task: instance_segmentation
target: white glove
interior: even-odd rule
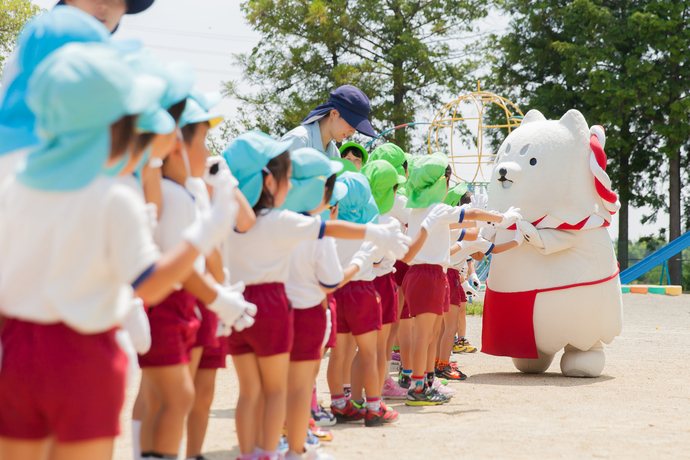
[[[396,261],[388,257],[384,257],[380,264],[378,266],[374,266],[374,271],[377,276],[381,276],[391,272],[394,270],[394,265]]]
[[[223,267],[224,279],[222,283],[223,286],[230,286],[230,279],[231,281],[230,274],[229,269],[228,269],[225,267]]]
[[[475,224],[476,228],[485,229],[497,229],[499,225],[499,222],[495,222],[479,221],[479,220],[475,222]]]
[[[413,239],[400,232],[400,223],[392,219],[388,224],[377,224],[369,223],[365,225],[365,241],[371,241],[379,247],[383,253],[388,255],[395,260],[402,259],[409,249],[409,245]]]
[[[332,329],[331,311],[327,307],[326,311],[326,315],[327,319],[326,324],[326,329],[324,338],[322,344],[322,349],[325,348],[330,336]],[[315,307],[313,308],[317,308],[319,307]]]
[[[226,171],[218,173],[214,178],[215,183],[213,197],[213,202],[210,210],[201,213],[201,217],[184,230],[183,237],[203,254],[208,255],[221,243],[234,228],[239,207],[235,198],[235,186],[236,180]]]
[[[471,203],[470,203],[473,209],[474,208],[483,210],[485,209],[488,202],[488,196],[485,194],[477,194],[471,196]]]
[[[519,226],[517,226],[513,240],[514,241],[518,243],[518,248],[524,241],[524,236]]]
[[[541,238],[537,229],[531,223],[521,220],[520,220],[517,225],[520,230],[522,234],[524,239],[529,243],[538,248],[543,249],[545,246]]]
[[[139,368],[137,352],[132,342],[132,340],[128,332],[123,329],[117,329],[115,335],[116,341],[121,350],[127,355],[128,363],[128,370],[127,379],[128,383],[132,382],[135,375],[136,375],[140,368]]]
[[[157,227],[158,223],[158,211],[156,203],[146,203],[145,207],[148,219],[148,225],[152,233],[154,233]]]
[[[469,275],[469,280],[474,289],[478,289],[481,287],[481,283],[476,273],[473,273]]]
[[[365,266],[366,267],[373,264],[373,258],[376,252],[377,247],[375,245],[368,243],[364,243],[361,247],[352,257],[348,265],[357,265],[361,272]]]
[[[479,233],[479,237],[484,239],[488,241],[492,241],[494,238],[496,234],[498,228],[494,226],[488,226],[490,227],[485,227],[480,229]]]
[[[217,326],[216,337],[218,338],[223,337],[227,337],[231,335],[232,329],[231,327],[225,326],[223,322],[219,320]]]
[[[206,168],[205,172],[203,176],[203,180],[210,186],[215,187],[216,182],[215,177],[220,173],[224,172],[228,172],[235,181],[235,186],[239,185],[237,181],[232,174],[227,163],[223,157],[219,155],[213,155],[206,158]]]
[[[237,326],[243,329],[252,325],[254,321],[253,317],[257,312],[257,306],[246,301],[242,295],[245,286],[243,282],[240,282],[226,287],[216,283],[217,297],[213,302],[207,305],[208,309],[214,312],[218,315],[219,320],[229,327],[231,326],[240,331]],[[244,318],[245,313],[251,319]]]
[[[247,313],[243,313],[233,326],[233,329],[240,332],[254,325],[255,321],[253,316]],[[254,304],[249,304],[252,305]]]
[[[135,297],[132,301],[132,306],[127,316],[123,319],[122,328],[128,332],[132,345],[138,354],[143,355],[147,353],[150,349],[152,340],[151,335],[150,325],[142,299]]]
[[[460,274],[462,278],[467,278],[468,269],[468,265],[466,261],[462,267],[461,269],[460,267],[459,274]]]
[[[206,184],[202,178],[188,177],[185,182],[185,188],[194,198],[195,205],[201,212],[205,212],[211,209],[210,197],[208,191]]]
[[[436,228],[440,226],[448,226],[452,224],[459,223],[459,216],[462,212],[462,207],[436,206],[431,211],[427,217],[423,221],[421,226],[426,229],[429,234]]]
[[[521,208],[511,207],[502,215],[503,218],[499,225],[503,228],[506,228],[513,224],[522,219],[522,217],[519,213],[520,209]]]
[[[464,291],[468,298],[478,296],[478,292],[474,289],[472,287],[469,282],[469,281],[465,280],[461,285],[463,287]]]

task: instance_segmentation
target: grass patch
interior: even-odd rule
[[[473,315],[482,316],[483,314],[483,303],[484,302],[475,300],[471,303],[468,302],[466,305],[466,314],[469,315]]]

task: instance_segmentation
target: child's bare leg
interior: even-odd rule
[[[351,371],[354,359],[357,352],[357,343],[350,334],[349,338],[345,348],[346,352],[343,364],[343,378],[344,378],[343,382],[346,384],[351,384]]]
[[[466,303],[462,302],[459,307],[458,326],[458,330],[457,332],[459,337],[465,337],[466,331]]]
[[[445,328],[440,343],[439,349],[440,349],[438,357],[444,361],[448,361],[451,355],[458,323],[458,316],[460,312],[460,308],[455,305],[450,305],[450,311],[444,314],[444,324]]]
[[[192,380],[194,380],[197,372],[198,368],[203,352],[203,347],[193,347],[190,353],[190,362],[188,363]]]
[[[377,366],[379,377],[379,395],[381,394],[385,380],[389,377],[388,360],[390,359],[391,353],[388,349],[388,340],[391,329],[391,324],[385,324],[380,331],[377,331]]]
[[[81,442],[58,443],[54,444],[50,460],[72,460],[76,459],[103,460],[108,460],[112,459],[115,438],[102,438],[99,439]],[[9,459],[11,457],[1,457]]]
[[[416,316],[414,319],[413,344],[412,349],[412,364],[413,376],[418,377],[424,376],[426,371],[428,354],[430,348],[434,350],[430,345],[435,345],[432,339],[434,332],[434,325],[439,315],[432,313],[424,313]],[[432,365],[433,363],[433,355],[432,357]]]
[[[214,395],[217,369],[198,369],[194,380],[195,392],[195,396],[193,406],[187,421],[187,458],[192,457],[196,457],[201,454],[203,443],[207,429],[210,411]]]
[[[38,440],[28,440],[0,437],[0,459],[44,460],[48,458],[53,443],[51,438],[47,438]]]
[[[389,361],[392,354],[393,347],[395,346],[398,341],[397,337],[399,326],[399,322],[395,322],[390,324],[390,330],[387,342],[385,355]]]
[[[245,354],[232,356],[234,366],[236,370],[239,383],[239,393],[235,417],[236,430],[241,454],[245,455],[252,454],[258,445],[257,434],[258,421],[262,416],[257,410],[260,403],[260,399],[262,395],[262,381],[257,358],[254,353],[247,353]]]
[[[398,338],[400,345],[401,364],[404,369],[412,369],[412,364],[413,360],[412,356],[413,348],[413,343],[414,319],[410,318],[408,319],[401,319],[399,324],[398,333]]]
[[[426,373],[434,372],[435,363],[435,359],[437,351],[437,344],[439,335],[443,321],[443,315],[435,315],[436,317],[433,326],[433,331],[428,349],[426,369],[425,368]]]
[[[350,386],[351,392],[351,399],[354,401],[359,401],[363,400],[364,380],[364,376],[361,364],[359,353],[356,353],[351,367],[351,382]]]
[[[364,378],[364,388],[366,392],[367,398],[375,398],[380,397],[379,378],[377,364],[377,331],[372,331],[361,335],[354,336],[358,349],[359,364]]]
[[[349,334],[342,334],[338,333],[336,337],[337,342],[337,346],[330,349],[330,357],[327,370],[327,377],[330,393],[333,395],[339,395],[344,393],[343,383],[344,385],[344,364],[348,339]]]
[[[191,409],[194,397],[194,387],[187,363],[178,365],[143,368],[143,373],[150,382],[154,391],[160,402],[160,409],[152,427],[152,440],[151,451],[163,455],[177,455],[182,438],[185,420]]]
[[[277,450],[286,413],[287,391],[288,384],[287,379],[289,364],[289,353],[282,353],[282,354],[266,357],[258,357],[258,364],[263,385],[264,406],[263,417],[263,442],[259,447],[266,451],[273,451]],[[307,387],[311,390],[311,386]]]
[[[289,362],[288,381],[287,414],[286,423],[288,433],[287,438],[290,449],[299,454],[302,453],[304,444],[306,440],[311,412],[310,408],[313,389],[313,384],[320,361],[318,360],[310,361],[293,361]]]

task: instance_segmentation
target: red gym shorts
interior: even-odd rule
[[[222,336],[219,341],[219,345],[216,347],[205,347],[202,354],[199,364],[199,369],[217,369],[226,368],[226,360],[228,353],[228,342]]]
[[[7,318],[1,336],[4,352],[0,374],[0,436],[15,439],[36,440],[54,436],[58,442],[79,442],[103,438],[112,438],[119,435],[119,417],[124,403],[127,371],[127,358],[116,343],[114,330],[96,334],[83,335],[63,324],[44,325]]]
[[[396,260],[394,267],[396,270],[394,274],[396,284],[400,287],[402,285],[404,278],[410,267],[409,265],[405,263],[400,260]]]
[[[197,332],[196,341],[193,347],[205,347],[214,348],[219,346],[219,341],[217,337],[218,319],[217,315],[208,309],[203,302],[197,300],[197,306],[202,318],[200,326]]]
[[[460,276],[458,270],[452,268],[448,268],[447,273],[447,278],[449,286],[450,292],[450,304],[458,306],[462,303],[467,302],[466,296],[463,288],[460,283]]]
[[[373,280],[374,286],[381,300],[382,312],[382,324],[390,324],[398,322],[398,311],[399,307],[398,302],[398,290],[394,274],[392,272],[378,277]]]
[[[268,283],[246,286],[244,293],[245,300],[255,304],[258,310],[255,319],[255,324],[251,327],[240,332],[233,331],[228,339],[229,355],[239,355],[249,353],[254,353],[261,358],[291,352],[294,332],[293,322],[294,314],[286,295],[283,283]]]
[[[337,303],[337,331],[339,334],[344,333],[351,333],[355,336],[382,329],[382,316],[381,303],[372,281],[352,281],[333,293]]]
[[[188,363],[190,359],[190,353],[196,342],[197,335],[201,322],[198,317],[197,299],[187,291],[182,290],[174,292],[162,302],[148,310],[148,316],[150,324],[152,341],[151,348],[148,353],[139,356],[139,363],[141,368],[150,367],[169,366]]]
[[[333,294],[331,292],[327,297],[328,306],[331,313],[331,329],[329,339],[326,344],[326,348],[332,348],[337,346],[337,303]]]
[[[292,349],[290,356],[290,361],[306,361],[321,360],[323,353],[323,346],[327,325],[327,317],[326,310],[321,303],[313,307],[305,309],[294,309],[294,339]]]
[[[430,264],[421,264],[417,265],[412,265],[405,278],[402,288],[409,307],[410,316],[414,317],[424,313],[430,313],[441,315],[446,311],[446,307],[449,295],[447,277],[440,265]]]
[[[407,301],[407,299],[405,299],[402,306],[400,314],[400,320],[408,319],[412,318],[410,314],[409,305]]]

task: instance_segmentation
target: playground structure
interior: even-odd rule
[[[484,153],[484,142],[487,130],[494,129],[507,129],[507,135],[514,129],[519,127],[523,114],[517,106],[507,99],[495,94],[481,90],[479,80],[477,86],[477,91],[464,95],[444,106],[436,115],[431,123],[428,140],[429,153],[436,151],[442,151],[448,154],[455,181],[460,182],[466,182],[472,186],[485,184],[488,176],[484,174],[483,166],[492,163],[495,158],[494,153]],[[501,109],[506,121],[485,125],[484,118],[488,109],[495,105]],[[469,135],[473,136],[474,145],[468,149],[468,145],[461,140]],[[473,132],[476,125],[476,134]]]

